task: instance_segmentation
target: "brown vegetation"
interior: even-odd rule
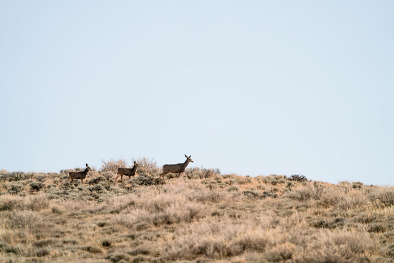
[[[165,184],[157,178],[160,172],[156,165],[145,158],[140,164],[140,176],[129,179],[122,184],[113,184],[117,169],[109,162],[105,163],[110,169],[89,172],[84,184],[78,181],[69,182],[67,172],[44,174],[0,171],[0,262],[170,262],[177,261],[262,262],[393,262],[394,256],[394,187],[367,186],[360,183],[343,182],[337,185],[320,182],[307,181],[300,177],[289,177],[276,175],[252,177],[232,175],[221,175],[217,169],[187,168],[184,177],[172,178]]]

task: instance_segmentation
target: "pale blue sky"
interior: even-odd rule
[[[0,170],[56,172],[68,168],[83,167],[86,162],[99,169],[102,160],[112,159],[153,158],[159,165],[184,161],[184,154],[192,154],[195,167],[218,168],[224,173],[235,173],[243,175],[301,174],[311,179],[336,183],[340,181],[360,181],[367,184],[394,185],[394,1],[193,1],[0,1]]]

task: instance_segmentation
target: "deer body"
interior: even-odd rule
[[[159,175],[162,176],[164,181],[164,176],[169,173],[178,173],[178,176],[180,176],[185,170],[189,163],[194,161],[191,159],[191,154],[189,157],[186,155],[184,156],[187,158],[185,162],[184,163],[172,164],[165,164],[163,167],[163,173]]]
[[[91,169],[86,162],[86,167],[84,171],[78,172],[69,172],[69,179],[70,181],[70,178],[72,183],[74,179],[81,179],[82,184],[83,183],[83,179],[85,179],[89,171],[91,171]]]
[[[134,166],[131,168],[118,168],[118,175],[115,180],[116,183],[116,181],[119,176],[121,176],[121,181],[123,181],[123,177],[124,175],[129,176],[129,179],[131,176],[135,176],[137,169],[139,165],[134,160]]]

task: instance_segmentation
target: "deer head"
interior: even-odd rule
[[[88,165],[86,162],[86,170],[88,171],[92,171],[92,170]]]
[[[189,156],[188,157],[185,153],[185,156],[189,162],[193,162],[192,158],[191,160],[191,155]]]

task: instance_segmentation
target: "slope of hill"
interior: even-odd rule
[[[233,262],[392,262],[394,258],[394,187],[367,186],[360,183],[343,182],[337,185],[305,180],[301,177],[272,176],[247,177],[232,175],[221,175],[217,170],[189,169],[184,177],[167,179],[165,183],[157,179],[157,167],[147,165],[142,167],[139,176],[131,179],[126,177],[124,183],[114,183],[116,165],[109,170],[107,165],[100,171],[91,171],[82,185],[79,179],[70,184],[66,171],[44,174],[36,173],[0,172],[0,262],[158,262],[189,261],[208,262],[212,261]]]

